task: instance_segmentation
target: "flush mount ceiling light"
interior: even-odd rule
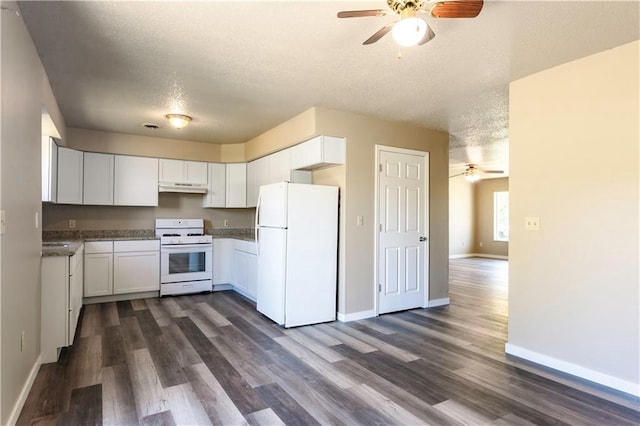
[[[192,119],[191,117],[186,115],[180,114],[167,114],[165,117],[170,123],[173,127],[177,129],[181,129],[187,126]]]

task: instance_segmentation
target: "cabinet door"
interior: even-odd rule
[[[207,184],[208,170],[207,163],[203,162],[189,161],[184,161],[184,183],[195,184]]]
[[[263,157],[252,162],[253,164],[253,181],[249,184],[252,189],[250,197],[248,193],[247,207],[256,207],[259,194],[259,190],[260,186],[268,184],[269,178],[269,157]]]
[[[86,152],[84,155],[84,175],[83,204],[88,205],[113,205],[113,198],[114,154],[108,154],[92,153]]]
[[[113,294],[130,293],[148,291],[159,291],[160,287],[160,252],[115,252],[113,256],[114,267],[113,268]]]
[[[267,156],[269,162],[268,171],[269,174],[268,183],[276,183],[290,180],[290,150],[286,149]]]
[[[184,180],[184,161],[180,160],[164,159],[159,159],[159,169],[158,180],[161,182],[177,182],[182,183]]]
[[[257,255],[251,254],[247,254],[247,295],[255,300],[257,295]]]
[[[226,165],[226,207],[234,208],[232,207],[241,208],[246,207],[246,163],[231,163]]]
[[[203,207],[219,207],[223,208],[226,207],[226,168],[225,164],[217,163],[208,163],[208,178],[207,193],[203,199]]]
[[[158,206],[158,158],[137,157],[116,155],[114,174],[115,178],[114,193],[114,205],[141,206]]]
[[[232,279],[231,274],[232,268],[233,246],[233,240],[229,239],[221,239],[217,238],[213,240],[213,285],[226,284],[232,284]]]
[[[74,340],[75,334],[80,313],[82,307],[84,272],[83,262],[84,256],[81,248],[75,255],[70,257],[70,262],[75,262],[75,267],[69,279],[69,318],[68,345],[72,345]]]
[[[233,259],[233,286],[242,293],[246,293],[248,289],[248,254],[244,252],[238,250],[234,250]]]
[[[83,190],[83,152],[63,147],[58,147],[58,164],[57,187],[57,202],[63,204],[82,204]]]
[[[47,136],[43,136],[41,149],[42,161],[42,202],[56,202],[57,176],[57,150],[58,148],[53,138]]]
[[[85,254],[84,265],[85,269],[84,284],[84,297],[88,297],[101,296],[113,294],[113,253],[98,253],[94,254]]]
[[[257,204],[257,195],[258,195],[255,177],[256,167],[256,160],[251,162],[247,163],[247,195],[247,207],[255,207]]]

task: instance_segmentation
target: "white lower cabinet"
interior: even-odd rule
[[[160,263],[159,240],[138,240],[134,241],[114,241],[113,266],[113,293],[118,294],[160,290]]]
[[[256,243],[242,240],[235,240],[235,245],[233,255],[233,285],[235,290],[255,301],[257,290],[257,266]]]
[[[84,297],[92,297],[109,295],[113,294],[113,241],[101,241],[97,242],[85,242],[84,277]]]
[[[42,278],[41,309],[41,354],[43,363],[55,362],[58,357],[60,348],[73,344],[77,325],[82,305],[83,283],[83,250],[81,246],[73,256],[48,256],[42,258],[41,269]]]
[[[232,260],[235,240],[224,238],[217,238],[213,240],[213,285],[230,284],[232,283]]]

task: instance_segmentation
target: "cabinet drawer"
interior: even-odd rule
[[[85,254],[109,253],[113,253],[113,241],[89,241],[85,243]]]
[[[160,240],[127,240],[125,241],[114,241],[113,251],[117,253],[120,252],[153,251],[159,251],[160,247]]]
[[[257,254],[257,246],[255,242],[251,241],[240,240],[236,240],[235,243],[235,249],[239,251],[245,252],[251,254]]]

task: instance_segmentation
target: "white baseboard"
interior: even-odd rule
[[[363,311],[347,314],[342,313],[338,312],[337,317],[338,321],[343,322],[347,322],[359,320],[369,318],[376,317],[376,310],[369,310],[367,311]]]
[[[508,343],[505,343],[505,353],[569,374],[626,393],[636,397],[640,397],[640,383],[636,383],[617,378],[588,368],[555,358]]]
[[[19,395],[19,397],[14,406],[9,416],[7,424],[11,425],[15,425],[22,410],[31,389],[39,371],[41,364],[41,356],[39,355]]]
[[[450,299],[451,298],[448,297],[444,298],[429,300],[426,307],[428,308],[442,306],[451,304],[450,303]]]
[[[465,254],[449,255],[449,259],[471,258],[472,257],[488,258],[493,259],[508,260],[508,256],[479,253],[468,253],[470,254]]]

